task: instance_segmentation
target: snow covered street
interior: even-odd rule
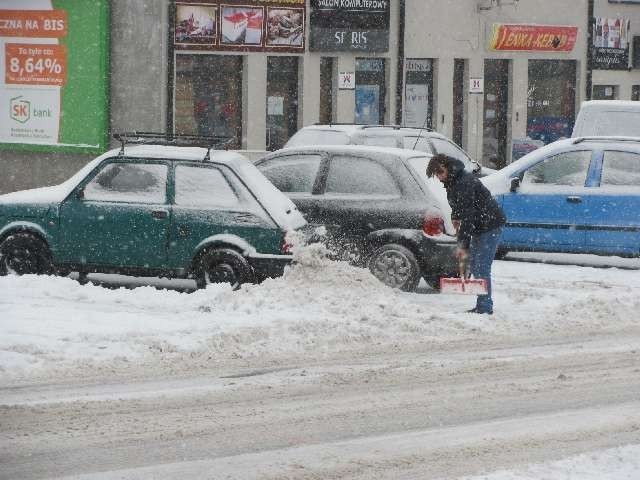
[[[24,276],[0,278],[0,478],[157,478],[366,479],[485,478],[489,480],[582,478],[632,479],[640,476],[637,459],[640,442],[640,319],[640,261],[633,259],[582,256],[583,266],[561,264],[567,256],[534,256],[554,264],[524,262],[525,254],[494,263],[495,315],[483,316],[465,313],[474,297],[434,295],[425,286],[413,295],[387,289],[366,271],[309,255],[282,277],[233,292],[220,286],[190,293],[151,287],[123,288],[83,285],[69,278]]]

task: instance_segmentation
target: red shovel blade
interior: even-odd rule
[[[440,293],[452,294],[475,295],[484,295],[488,294],[487,282],[486,279],[463,279],[459,277],[455,277],[451,278],[440,278]]]

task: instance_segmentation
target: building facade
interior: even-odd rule
[[[501,167],[532,148],[570,134],[579,103],[588,98],[640,99],[640,1],[594,0],[303,0],[99,0],[89,5],[66,0],[16,2],[20,5],[0,5],[0,14],[12,21],[13,30],[0,30],[0,68],[26,69],[27,55],[20,56],[20,46],[56,42],[65,48],[51,48],[51,58],[35,56],[29,65],[55,66],[63,56],[65,69],[54,67],[47,77],[0,72],[5,106],[25,110],[35,92],[60,88],[59,125],[87,129],[86,140],[53,133],[51,139],[0,137],[0,193],[58,183],[111,144],[108,134],[119,131],[166,131],[178,133],[216,135],[230,139],[229,148],[243,150],[253,157],[278,148],[302,126],[320,122],[398,124],[431,128],[449,136],[485,165]],[[106,49],[90,52],[73,34],[96,6],[109,13],[98,18],[92,30],[106,29]],[[28,30],[25,22],[44,10],[42,21],[62,21],[57,37]],[[15,117],[7,110],[9,132],[23,132],[34,118]],[[83,116],[82,102],[93,94],[88,84],[101,91],[89,111],[105,114]],[[105,60],[87,75],[96,56]],[[72,88],[74,78],[81,78],[80,86]],[[109,79],[105,88],[100,85],[100,78]],[[25,13],[11,18],[21,7]],[[96,131],[98,140],[88,141]]]

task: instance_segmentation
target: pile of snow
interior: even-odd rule
[[[431,294],[427,287],[412,295],[385,287],[366,270],[330,260],[319,243],[294,252],[297,264],[287,269],[283,277],[267,280],[259,285],[246,285],[236,292],[218,284],[189,294],[148,286],[112,289],[94,285],[81,285],[70,278],[38,276],[0,277],[0,378],[48,374],[76,369],[133,369],[151,365],[167,370],[228,360],[260,357],[267,362],[294,355],[322,357],[340,352],[406,348],[420,343],[465,341],[484,335],[528,338],[551,333],[604,331],[638,324],[637,313],[640,308],[640,286],[636,271],[498,261],[494,265],[494,295],[496,312],[493,316],[468,314],[466,310],[474,305],[475,297]],[[115,277],[122,282],[127,277]]]
[[[640,445],[627,445],[627,446],[578,455],[558,461],[530,465],[518,470],[500,471],[485,475],[459,478],[459,480],[584,480],[630,480],[638,478],[640,471]]]

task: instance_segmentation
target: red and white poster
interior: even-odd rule
[[[578,27],[574,26],[541,25],[519,24],[507,24],[497,23],[493,25],[493,34],[488,47],[492,51],[537,51],[560,52],[568,52],[572,51],[576,43],[578,31]]]

